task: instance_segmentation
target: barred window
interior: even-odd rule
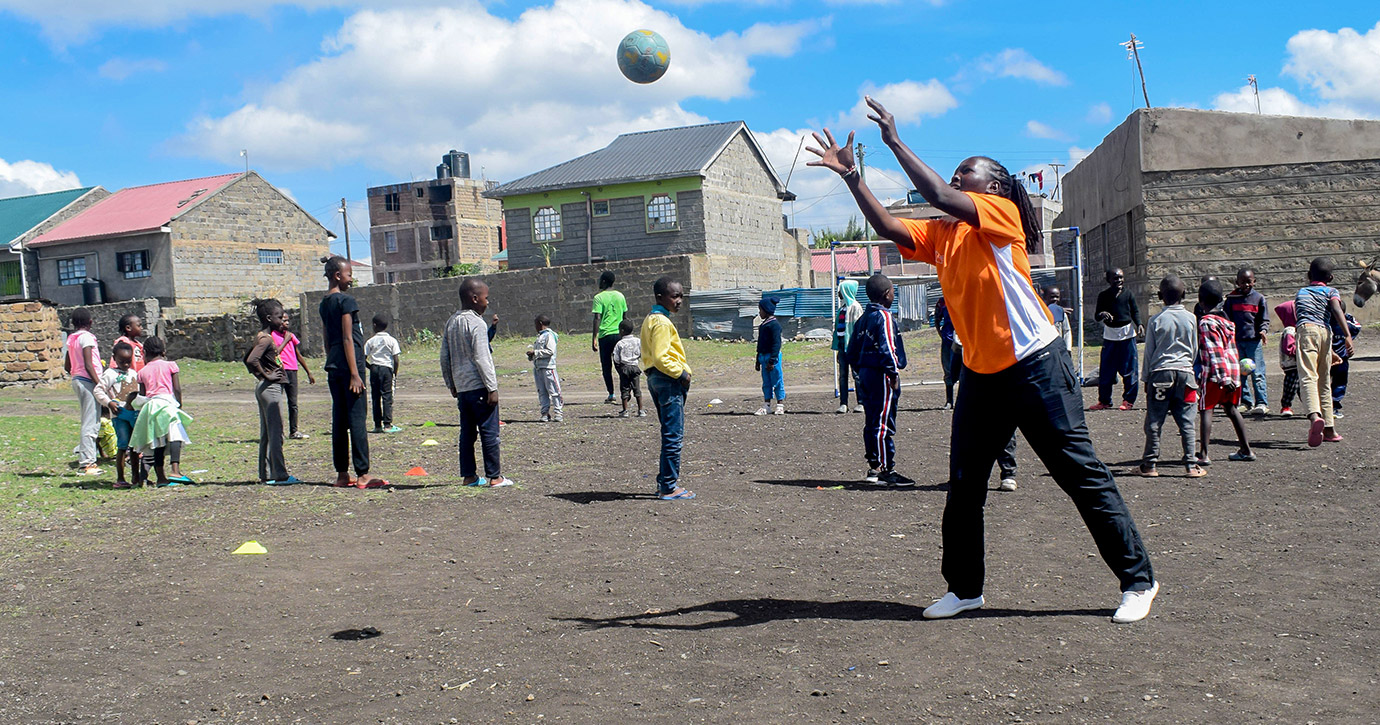
[[[398,251],[397,236],[395,231],[384,231],[385,243],[385,251],[388,253],[394,253]]]
[[[562,235],[561,217],[559,211],[550,206],[538,209],[533,218],[534,238],[536,242],[546,242],[560,240]]]
[[[269,264],[280,265],[284,263],[283,250],[279,249],[258,249],[259,264]]]
[[[145,278],[151,276],[149,250],[118,252],[117,261],[118,268],[125,279]]]
[[[60,286],[80,285],[86,279],[86,260],[84,256],[57,260],[58,273]]]
[[[592,216],[597,217],[603,217],[610,216],[611,212],[609,200],[594,200],[592,203]]]
[[[678,229],[678,220],[676,203],[670,195],[664,194],[659,194],[652,197],[647,204],[647,217],[648,231],[652,232]]]

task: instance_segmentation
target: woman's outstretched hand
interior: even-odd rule
[[[838,145],[829,129],[823,128],[824,138],[812,131],[812,135],[821,148],[812,147],[806,147],[806,150],[818,156],[818,160],[806,162],[808,166],[824,167],[842,176],[851,172],[856,168],[854,156],[852,149],[854,137],[854,133],[850,132],[846,142],[843,146]]]
[[[879,126],[883,142],[889,146],[899,142],[899,137],[894,116],[889,112],[878,102],[869,96],[865,96],[865,102],[872,111],[866,117]]]

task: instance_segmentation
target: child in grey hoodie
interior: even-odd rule
[[[1197,392],[1193,364],[1197,356],[1198,331],[1195,317],[1183,307],[1182,300],[1186,293],[1186,285],[1178,276],[1170,275],[1161,280],[1159,294],[1166,307],[1151,320],[1147,329],[1144,357],[1144,381],[1149,400],[1145,424],[1146,442],[1143,461],[1139,468],[1141,476],[1153,477],[1159,475],[1156,468],[1160,452],[1160,435],[1166,416],[1172,413],[1180,431],[1184,452],[1184,463],[1189,478],[1202,477],[1206,472],[1197,464],[1194,415]]]
[[[551,321],[547,315],[538,315],[533,322],[538,334],[536,339],[527,351],[527,358],[533,362],[533,371],[541,413],[541,422],[561,422],[563,418],[563,403],[560,381],[556,368],[556,359],[558,338],[555,332],[550,329]]]

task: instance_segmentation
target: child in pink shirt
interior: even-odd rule
[[[146,462],[151,458],[159,486],[196,483],[180,471],[180,455],[183,444],[190,442],[185,425],[192,420],[181,408],[182,397],[177,363],[165,359],[165,344],[158,337],[150,337],[145,340],[146,364],[137,375],[141,395],[144,399],[130,444],[141,451]],[[164,470],[165,451],[169,456],[172,476],[168,476]]]
[[[101,372],[100,356],[97,339],[91,331],[92,319],[90,311],[83,306],[73,310],[70,321],[75,330],[67,338],[64,368],[71,376],[71,386],[78,399],[81,425],[77,449],[79,466],[83,475],[98,475],[103,472],[97,465],[98,448],[97,441],[100,425],[100,407],[95,396],[95,388]]]
[[[270,332],[278,349],[280,359],[287,377],[284,387],[288,403],[290,439],[304,439],[310,437],[305,433],[298,430],[299,415],[298,411],[299,369],[305,372],[310,384],[315,384],[314,376],[308,368],[305,359],[300,356],[298,349],[300,342],[299,338],[285,327],[291,322],[289,313],[285,310],[281,312],[283,320],[284,332],[275,331]]]

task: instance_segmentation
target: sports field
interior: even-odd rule
[[[760,399],[749,344],[689,343],[697,380],[689,401],[683,483],[700,495],[687,503],[654,500],[656,420],[612,418],[586,337],[566,336],[560,356],[568,399],[565,424],[539,424],[521,340],[499,342],[504,470],[518,486],[482,492],[457,485],[455,410],[439,379],[434,350],[412,348],[404,357],[395,417],[403,433],[370,437],[375,471],[395,485],[381,491],[332,490],[325,385],[309,388],[302,409],[310,439],[287,444],[289,470],[316,485],[270,488],[254,484],[258,429],[250,379],[240,364],[185,363],[185,406],[196,419],[182,465],[200,485],[118,492],[69,468],[78,425],[68,389],[0,392],[0,723],[140,723],[935,722],[1375,722],[1380,711],[1380,555],[1377,351],[1373,337],[1362,336],[1340,443],[1307,450],[1303,422],[1275,417],[1249,422],[1259,461],[1228,463],[1230,425],[1218,422],[1209,476],[1191,481],[1167,465],[1156,480],[1118,475],[1163,586],[1148,620],[1127,626],[1109,623],[1118,590],[1072,507],[1022,441],[1018,491],[989,496],[987,608],[952,620],[923,621],[919,612],[944,592],[938,535],[947,473],[948,420],[941,386],[907,387],[901,402],[898,468],[921,482],[912,491],[862,488],[861,415],[834,415],[827,347],[789,342],[785,356],[790,415],[752,417]],[[1088,417],[1098,452],[1126,475],[1142,450],[1143,403],[1133,412],[1106,411]],[[913,381],[938,377],[933,333],[907,334]],[[231,555],[249,539],[264,545],[267,555]]]

